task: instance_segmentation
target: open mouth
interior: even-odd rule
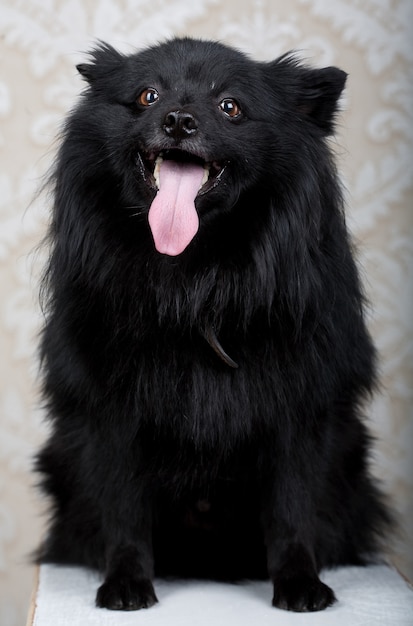
[[[137,162],[140,173],[149,186],[159,191],[160,186],[160,174],[163,161],[172,161],[184,165],[196,165],[203,168],[203,174],[197,196],[201,196],[214,188],[219,184],[227,166],[227,162],[214,161],[206,161],[195,154],[179,149],[166,149],[158,153],[154,152],[148,154],[142,153],[138,153],[138,158]]]
[[[153,238],[156,250],[162,254],[177,256],[185,250],[194,238],[198,231],[200,222],[196,203],[196,199],[214,189],[220,182],[226,169],[227,164],[216,161],[206,161],[196,154],[176,148],[138,155],[137,164],[140,172],[149,187],[156,192],[148,210],[148,222]]]

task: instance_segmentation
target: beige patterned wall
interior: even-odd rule
[[[397,564],[412,577],[413,573],[412,536],[413,505],[412,492],[413,273],[412,150],[413,146],[412,93],[413,46],[410,42],[413,22],[413,1],[405,0],[196,0],[0,0],[0,495],[0,626],[23,625],[32,579],[32,570],[27,564],[27,553],[37,544],[41,531],[40,504],[32,487],[30,471],[31,456],[46,432],[36,394],[35,336],[41,319],[37,303],[36,287],[39,259],[32,251],[43,235],[48,212],[47,197],[32,199],[56,149],[53,141],[65,111],[71,106],[82,85],[73,67],[96,38],[105,39],[125,52],[178,33],[220,39],[241,48],[260,59],[272,59],[290,48],[298,48],[303,55],[319,65],[337,64],[350,73],[336,147],[349,198],[349,223],[359,243],[367,290],[372,303],[371,328],[382,355],[382,390],[369,411],[371,426],[379,438],[374,468],[394,498],[406,527],[396,549]]]

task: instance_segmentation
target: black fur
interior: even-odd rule
[[[89,85],[67,122],[52,179],[55,201],[50,233],[51,255],[43,286],[47,301],[47,318],[42,341],[44,388],[54,432],[37,458],[44,489],[52,497],[54,507],[49,536],[38,557],[43,561],[84,564],[105,571],[105,581],[98,591],[97,605],[113,609],[137,609],[155,604],[154,574],[228,579],[270,576],[274,584],[273,605],[296,611],[321,610],[335,601],[334,593],[317,578],[320,567],[367,562],[376,555],[390,516],[368,472],[369,437],[358,412],[375,384],[375,353],[363,319],[363,296],[345,224],[341,191],[327,138],[333,131],[337,103],[347,76],[334,67],[318,70],[304,67],[290,55],[269,63],[258,63],[219,43],[180,39],[125,57],[103,43],[93,51],[90,63],[77,66]],[[201,228],[183,253],[173,257],[157,253],[148,223],[148,210],[155,194],[147,165],[158,151],[176,147],[225,167],[218,185],[196,199]],[[165,129],[166,114],[181,110],[196,120],[196,132],[171,136]],[[159,101],[145,108],[136,98],[147,87],[158,89]],[[234,98],[242,113],[232,118],[218,107],[223,99]]]

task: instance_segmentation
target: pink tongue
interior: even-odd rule
[[[159,190],[150,207],[148,218],[157,251],[161,253],[173,256],[181,254],[189,244],[199,229],[199,220],[195,205],[195,198],[199,190],[204,173],[204,168],[198,165],[190,163],[183,163],[167,160],[161,162]]]

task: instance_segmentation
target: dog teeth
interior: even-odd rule
[[[204,168],[204,172],[200,187],[200,188],[208,181],[209,177],[210,169],[208,165],[205,165]]]
[[[160,171],[161,165],[163,160],[161,156],[158,156],[155,162],[155,166],[153,174],[155,181],[156,186],[159,191],[160,185]]]

